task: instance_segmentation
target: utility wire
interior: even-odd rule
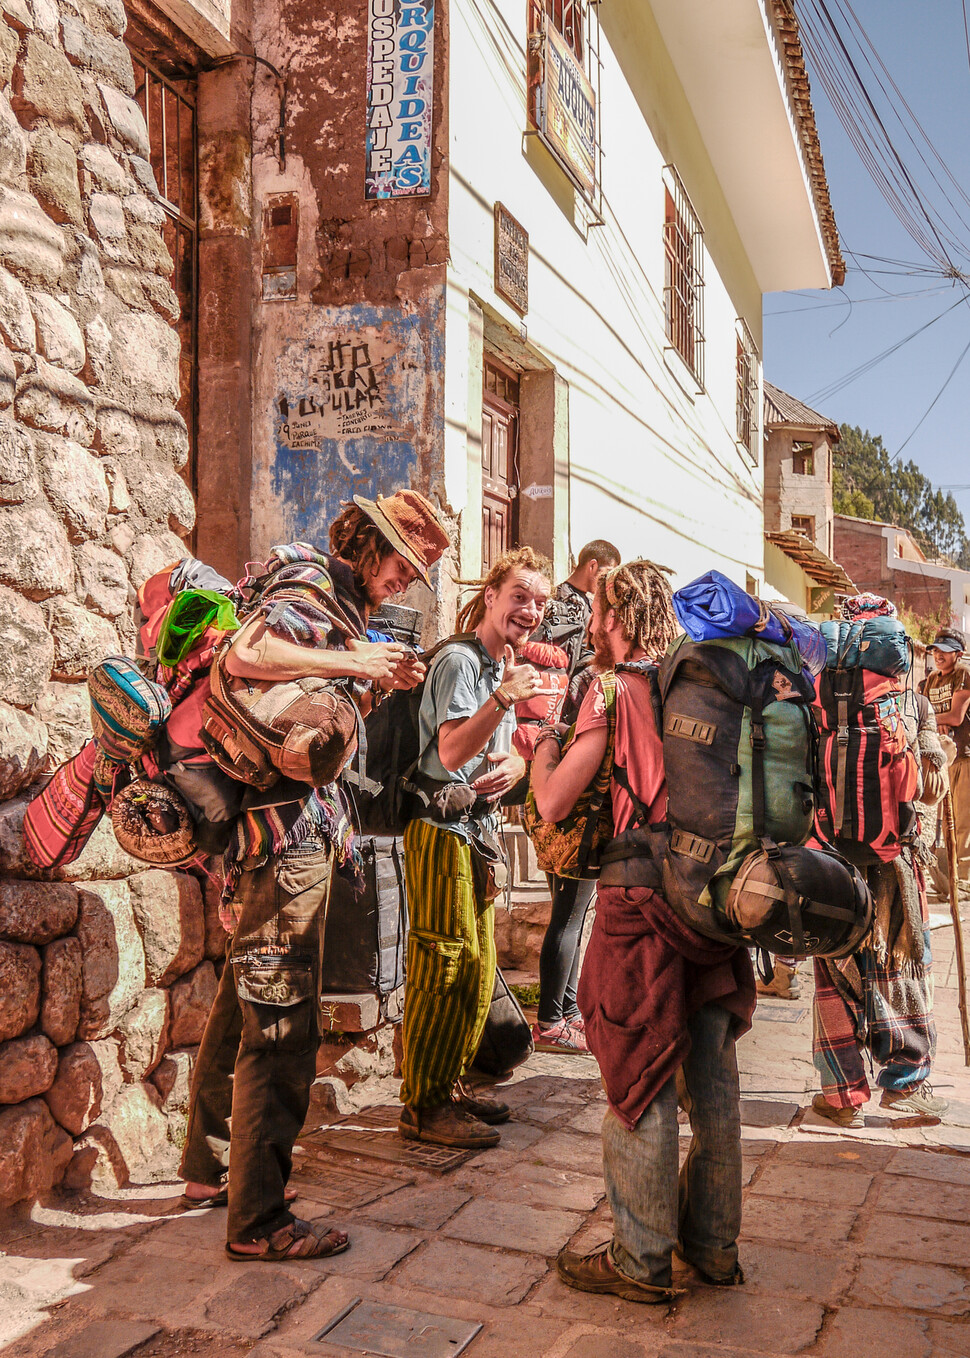
[[[961,296],[947,308],[920,326],[902,339],[897,341],[876,355],[865,361],[849,373],[842,376],[809,396],[808,402],[813,405],[817,402],[823,402],[829,399],[858,378],[865,375],[875,367],[932,326],[964,302],[965,298]]]

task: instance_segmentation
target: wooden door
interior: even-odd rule
[[[482,570],[485,575],[500,555],[511,546],[517,545],[517,519],[518,473],[517,458],[518,380],[514,374],[485,358],[482,430]]]

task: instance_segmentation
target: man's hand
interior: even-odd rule
[[[515,751],[507,754],[494,753],[487,755],[488,761],[494,767],[474,780],[472,785],[480,796],[493,800],[501,798],[519,782],[526,772],[526,763]]]
[[[396,670],[392,681],[382,681],[378,686],[388,692],[394,690],[413,689],[425,679],[427,672],[427,667],[414,652],[409,652]]]
[[[405,676],[413,671],[415,660],[413,650],[400,643],[372,643],[350,639],[347,643],[348,652],[352,657],[356,672],[356,677],[373,681],[382,687],[391,688],[398,686],[395,682],[399,674]],[[401,687],[411,687],[411,684],[402,684]]]
[[[506,645],[504,653],[505,667],[501,688],[514,704],[531,697],[542,687],[541,678],[537,670],[530,664],[516,666],[514,651],[510,645]]]

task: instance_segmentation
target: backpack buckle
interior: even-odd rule
[[[848,726],[839,726],[837,729],[837,743],[840,745],[847,745],[849,742],[849,730]]]
[[[752,721],[751,730],[751,744],[754,749],[763,750],[766,746],[763,722]]]

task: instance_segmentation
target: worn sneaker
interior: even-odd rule
[[[473,1117],[490,1126],[506,1122],[511,1117],[511,1108],[504,1102],[478,1094],[470,1084],[460,1079],[456,1083],[452,1096],[453,1103],[457,1104]]]
[[[773,967],[773,977],[771,981],[766,983],[759,978],[757,982],[757,990],[759,994],[793,1001],[802,995],[796,968],[776,960]]]
[[[657,1305],[669,1305],[685,1294],[685,1290],[672,1287],[657,1287],[628,1278],[616,1269],[609,1257],[607,1245],[589,1254],[583,1255],[567,1250],[561,1251],[555,1263],[559,1278],[569,1287],[586,1292],[615,1295],[629,1301]]]
[[[819,1093],[813,1097],[812,1109],[818,1115],[844,1128],[860,1128],[866,1125],[861,1107],[845,1107],[835,1106],[828,1102],[823,1094]]]
[[[586,1054],[589,1050],[584,1033],[563,1020],[556,1024],[544,1028],[538,1022],[532,1026],[532,1034],[536,1051],[555,1052],[562,1054]]]
[[[482,1149],[496,1145],[500,1139],[500,1133],[487,1125],[455,1103],[447,1103],[432,1109],[422,1109],[404,1106],[399,1120],[398,1131],[401,1138],[461,1149]]]
[[[880,1106],[894,1111],[933,1117],[942,1117],[949,1107],[948,1101],[934,1095],[929,1081],[925,1081],[909,1092],[899,1092],[884,1090],[880,1099]]]
[[[563,1020],[568,1024],[568,1026],[576,1030],[585,1035],[586,1029],[585,1021],[582,1016],[578,1013]]]

